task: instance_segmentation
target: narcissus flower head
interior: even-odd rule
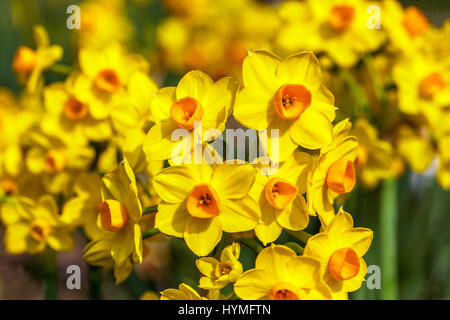
[[[268,175],[264,175],[258,172],[253,187],[249,193],[258,203],[261,209],[261,221],[255,229],[256,236],[265,244],[275,241],[281,233],[282,228],[293,230],[300,230],[305,228],[309,221],[309,215],[305,200],[303,195],[306,191],[307,177],[313,165],[313,160],[311,156],[304,152],[296,151],[291,157],[282,164],[276,174]]]
[[[48,246],[54,250],[59,251],[63,251],[70,250],[74,244],[71,234],[73,227],[62,222],[58,213],[58,209],[55,201],[52,196],[46,195],[40,198],[36,201],[23,197],[18,197],[16,206],[3,206],[1,211],[2,213],[2,221],[7,227],[5,235],[5,246],[7,251],[12,254],[25,254],[23,253],[36,254],[41,252]]]
[[[172,133],[178,129],[184,129],[190,132],[191,139],[195,133],[194,129],[195,123],[201,123],[202,130],[198,133],[203,137],[203,133],[208,129],[216,129],[221,133],[225,128],[225,124],[226,120],[231,113],[237,88],[237,83],[229,77],[221,79],[214,83],[212,79],[206,74],[200,71],[196,70],[188,73],[181,79],[177,87],[168,87],[160,89],[154,96],[151,102],[151,109],[153,117],[156,123],[149,131],[144,145],[144,150],[149,158],[156,160],[162,160],[171,159],[173,149],[183,141],[178,140],[172,141]]]
[[[243,273],[243,266],[238,260],[240,253],[240,246],[238,243],[234,243],[224,248],[220,255],[220,261],[212,257],[206,257],[196,260],[197,267],[203,275],[200,279],[199,287],[208,290],[217,290],[226,286],[227,284],[235,282],[238,277]]]
[[[276,141],[272,135],[272,129],[279,129],[278,138],[279,156],[275,161],[283,162],[290,156],[298,145],[310,149],[318,149],[330,143],[332,138],[332,128],[331,124],[335,116],[333,95],[321,84],[321,69],[318,61],[312,52],[305,52],[290,56],[285,61],[266,51],[249,52],[243,63],[243,77],[244,87],[237,96],[234,113],[235,118],[243,125],[249,128],[260,130],[267,129],[268,138],[266,148],[267,152],[271,157],[272,144]]]
[[[347,299],[347,292],[351,292],[356,290],[360,287],[366,273],[367,267],[362,257],[368,250],[372,241],[373,235],[371,229],[361,228],[354,228],[352,216],[341,209],[324,229],[324,231],[308,239],[303,255],[320,261],[322,278],[331,290],[335,299]]]
[[[285,246],[272,244],[271,246],[262,250],[258,255],[255,262],[255,268],[245,272],[239,277],[234,286],[235,292],[241,299],[248,300],[302,300],[331,299],[331,292],[321,279],[321,269],[319,261],[309,257],[297,256],[294,251]]]
[[[142,240],[141,229],[139,223],[142,216],[142,209],[140,201],[138,197],[138,192],[134,174],[127,160],[125,158],[113,173],[106,174],[103,178],[101,191],[102,199],[102,203],[97,206],[99,213],[97,223],[101,230],[100,235],[86,246],[85,251],[85,256],[88,261],[97,261],[98,254],[94,254],[94,251],[102,252],[106,259],[112,257],[117,275],[116,276],[117,281],[122,280],[124,276],[128,275],[131,270],[130,260],[138,262],[142,262]]]
[[[324,225],[328,224],[334,216],[333,202],[339,195],[351,192],[355,185],[356,179],[355,167],[354,163],[357,153],[358,142],[354,136],[349,135],[351,124],[348,120],[344,120],[334,126],[334,133],[333,142],[327,147],[322,149],[311,175],[308,186],[308,202],[312,210],[316,212]]]
[[[154,177],[154,187],[158,195],[162,200],[158,207],[158,211],[154,225],[164,233],[172,236],[183,237],[188,247],[199,256],[204,256],[210,253],[221,239],[222,231],[229,232],[239,232],[252,230],[260,220],[260,212],[257,203],[248,195],[255,178],[256,171],[250,164],[238,165],[223,164],[214,166],[204,165],[191,165],[175,166],[164,169]]]

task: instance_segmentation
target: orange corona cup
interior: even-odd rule
[[[425,77],[420,83],[419,86],[419,93],[422,98],[427,99],[432,99],[435,94],[444,89],[446,84],[445,83],[444,79],[440,73],[434,72]]]
[[[326,181],[328,188],[337,193],[342,194],[350,192],[354,187],[356,182],[355,175],[355,170],[354,165],[352,161],[347,159],[340,159],[335,162],[331,165],[329,169],[326,177]]]
[[[354,18],[355,13],[355,9],[353,7],[346,5],[338,5],[333,7],[330,13],[329,20],[330,25],[336,30],[341,31],[349,28]]]
[[[413,6],[409,6],[411,7],[406,8],[404,14],[403,21],[403,25],[407,32],[413,37],[421,35],[428,29],[429,23],[427,18],[419,8]]]
[[[36,51],[30,48],[25,46],[20,46],[17,50],[13,59],[12,68],[15,72],[24,73],[28,73],[32,71],[36,65],[37,61],[38,60]]]
[[[65,104],[64,113],[67,118],[73,120],[81,120],[85,118],[88,112],[87,106],[72,96]]]
[[[118,90],[121,84],[120,81],[119,77],[115,71],[111,69],[106,69],[101,71],[97,74],[97,75],[95,79],[95,84],[97,88],[103,91],[108,93],[112,93]]]
[[[221,205],[219,196],[212,186],[206,183],[195,186],[190,193],[186,201],[186,206],[189,213],[192,217],[201,218],[212,218],[219,215],[221,211]]]
[[[265,186],[265,194],[266,198],[270,205],[277,209],[284,209],[293,201],[296,196],[298,192],[298,188],[282,178],[277,178],[275,177],[270,179],[268,183]]]
[[[354,250],[347,248],[343,248],[338,250],[337,250],[331,255],[328,266],[328,270],[334,278],[340,281],[348,280],[355,277],[358,273],[360,268],[360,262],[358,257]]]
[[[299,300],[299,298],[297,293],[297,289],[293,284],[281,282],[276,284],[271,288],[269,295],[269,299],[272,300]]]
[[[124,227],[128,220],[128,215],[126,207],[116,200],[110,200],[105,200],[102,205],[100,212],[101,223],[104,229],[111,231],[116,231],[120,230]]]
[[[194,129],[195,121],[200,121],[203,116],[203,110],[201,106],[197,100],[191,97],[185,97],[173,103],[170,110],[170,114],[175,123],[181,128],[190,130]]]
[[[311,103],[311,94],[309,90],[304,86],[299,84],[285,84],[279,88],[276,92],[274,96],[274,106],[277,113],[282,119],[295,119],[299,117],[306,109]]]

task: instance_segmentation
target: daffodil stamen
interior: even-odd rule
[[[295,119],[299,117],[306,109],[311,103],[311,94],[309,90],[304,86],[299,84],[287,84],[280,87],[276,92],[274,96],[274,103],[275,109],[279,116],[283,119]]]
[[[191,216],[198,218],[211,218],[219,215],[221,211],[220,199],[218,194],[210,184],[201,184],[194,187],[190,193],[186,201],[186,206],[188,211]]]
[[[283,209],[287,207],[294,199],[297,195],[298,191],[298,188],[282,178],[277,178],[275,177],[270,179],[268,183],[265,186],[265,194],[266,198],[270,205],[277,209]]]
[[[355,14],[355,10],[352,6],[344,5],[337,5],[332,8],[332,9],[330,13],[329,20],[328,20],[330,24],[334,29],[338,31],[342,31],[348,29],[354,19]]]
[[[217,264],[215,271],[216,275],[217,278],[221,277],[221,276],[229,274],[232,270],[232,266],[228,263],[226,263],[222,262],[222,263]]]
[[[358,274],[360,267],[360,262],[358,257],[355,251],[349,248],[343,248],[338,250],[337,250],[331,255],[328,266],[328,270],[334,278],[340,281],[348,280],[354,278]]]
[[[101,223],[104,229],[111,231],[117,231],[122,229],[126,224],[128,220],[128,213],[126,208],[123,204],[116,200],[109,199],[104,201],[100,210]]]
[[[356,182],[355,173],[355,168],[353,162],[350,160],[344,159],[340,159],[333,163],[330,167],[327,173],[326,181],[328,188],[337,193],[342,194],[350,192],[354,187]]]
[[[175,123],[181,128],[189,130],[193,130],[196,121],[200,121],[203,117],[203,109],[196,99],[189,97],[184,98],[180,99],[173,103],[170,110],[170,114]]]
[[[25,46],[20,46],[17,50],[13,59],[12,68],[15,72],[24,73],[29,73],[33,70],[36,65],[38,59],[36,51],[30,48]]]
[[[280,283],[275,284],[271,289],[269,293],[269,299],[272,300],[300,300],[300,299],[297,292],[298,290],[295,286],[289,283],[280,282]]]
[[[421,10],[413,6],[409,6],[411,7],[406,8],[404,14],[403,20],[402,22],[404,27],[410,36],[414,37],[419,36],[426,32],[429,26],[429,22],[427,18]]]
[[[53,174],[54,173],[60,172],[65,168],[66,162],[66,155],[60,150],[55,150],[55,149],[49,151],[44,161],[44,167],[43,167],[45,172]]]
[[[85,118],[88,112],[88,109],[86,105],[75,98],[71,97],[72,98],[68,99],[65,105],[64,109],[64,113],[67,118],[73,120],[80,120]]]
[[[120,79],[118,75],[115,70],[109,69],[104,69],[98,73],[95,79],[95,84],[97,88],[105,92],[109,93],[113,93],[118,90],[118,89],[121,85]]]
[[[30,228],[30,233],[31,237],[40,242],[41,242],[45,241],[50,233],[51,229],[49,222],[43,219],[36,219],[31,223]]]
[[[434,95],[443,89],[444,89],[446,84],[441,74],[437,72],[433,72],[425,77],[420,83],[419,86],[419,93],[421,97],[425,99],[429,99],[433,98]]]

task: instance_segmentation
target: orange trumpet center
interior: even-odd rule
[[[281,178],[271,178],[265,186],[265,194],[266,198],[270,205],[277,209],[284,209],[293,201],[296,196],[298,192],[298,188],[285,180]]]
[[[358,274],[360,267],[360,262],[358,257],[355,251],[349,248],[343,248],[338,250],[337,250],[331,255],[328,266],[328,270],[334,278],[340,281],[347,280],[353,278]]]
[[[3,177],[0,184],[1,188],[5,194],[7,194],[12,195],[17,193],[18,191],[18,187],[16,179],[9,177]]]
[[[62,151],[58,150],[50,150],[47,155],[44,161],[44,171],[48,173],[55,173],[59,172],[63,170],[66,164],[66,157],[64,153]]]
[[[311,94],[309,90],[305,86],[298,84],[287,84],[280,87],[276,92],[274,96],[274,103],[275,109],[279,116],[283,119],[294,119],[299,117],[306,109],[311,103]]]
[[[105,200],[102,205],[100,212],[101,223],[104,229],[111,231],[117,231],[122,229],[126,224],[128,220],[128,213],[126,207],[121,203],[119,201],[110,199],[111,200]]]
[[[353,7],[346,5],[337,5],[332,8],[332,9],[330,13],[329,20],[328,20],[330,24],[335,30],[342,31],[348,28],[351,24],[354,18],[355,13],[355,9]]]
[[[293,284],[281,282],[276,284],[271,288],[269,295],[269,299],[272,300],[300,300],[298,294],[297,295],[298,290],[297,289]]]
[[[180,99],[172,104],[170,111],[171,116],[175,123],[181,128],[189,130],[193,130],[196,121],[200,121],[203,116],[203,110],[201,106],[196,99],[189,97],[184,98]]]
[[[73,120],[80,120],[86,117],[88,110],[87,106],[72,96],[66,103],[64,109],[64,113],[67,118]]]
[[[190,193],[186,201],[186,206],[189,213],[192,217],[201,218],[211,218],[215,217],[219,215],[221,211],[221,207],[219,195],[217,193],[211,185],[206,183],[195,186]]]
[[[406,8],[404,14],[403,21],[403,25],[409,34],[411,36],[415,37],[423,34],[429,27],[429,23],[427,18],[421,10],[413,6],[409,6],[411,7]]]
[[[340,159],[332,164],[327,172],[326,181],[328,188],[337,193],[342,194],[350,192],[354,188],[356,180],[355,177],[355,170],[353,162],[350,160],[344,159]]]
[[[38,60],[36,51],[28,47],[24,46],[20,46],[17,50],[13,59],[12,66],[13,71],[23,73],[27,73],[31,72],[34,68]]]
[[[434,72],[425,77],[420,83],[419,86],[419,93],[421,97],[425,99],[429,99],[433,98],[434,95],[443,89],[444,89],[446,84],[441,74]]]
[[[35,219],[31,224],[30,229],[30,233],[31,237],[40,242],[41,242],[45,241],[50,233],[51,229],[49,222],[43,219]]]
[[[95,79],[95,84],[97,88],[105,92],[109,93],[113,93],[118,90],[121,84],[118,74],[114,70],[110,69],[107,69],[100,71],[97,75]]]

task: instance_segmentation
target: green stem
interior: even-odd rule
[[[381,298],[387,300],[393,300],[398,298],[397,259],[397,215],[398,211],[397,204],[397,180],[392,178],[391,179],[387,179],[382,182],[381,199],[381,211],[379,216],[380,222],[381,259],[381,270],[382,274],[381,281]]]
[[[143,213],[142,214],[144,215],[158,212],[158,205],[154,205],[154,206],[147,207],[143,209]]]
[[[371,119],[373,117],[372,112],[370,108],[369,103],[362,88],[357,81],[354,76],[349,70],[345,69],[340,69],[340,76],[343,80],[348,88],[354,99],[356,103],[359,108],[357,113],[355,115],[356,118],[360,118],[363,110],[368,114]]]
[[[147,230],[143,232],[142,231],[142,235],[143,239],[146,239],[151,237],[160,233],[160,230],[156,228],[152,228],[152,229]]]
[[[298,256],[299,255],[302,255],[304,250],[305,249],[298,244],[299,243],[293,242],[288,242],[284,244],[284,245],[290,248],[296,252]]]
[[[306,244],[308,240],[312,235],[304,231],[298,231],[286,230],[288,229],[284,230],[290,235],[295,238],[301,242],[306,245]]]
[[[73,67],[71,66],[66,65],[58,63],[56,63],[47,69],[47,71],[59,74],[66,75],[70,74],[73,70]]]
[[[241,243],[252,249],[257,253],[264,249],[263,248],[255,239],[249,238],[240,238],[235,240],[236,241]]]
[[[90,300],[101,300],[102,298],[102,289],[101,291],[103,277],[102,268],[100,267],[93,266],[89,265],[89,272],[88,276],[89,282],[89,296]]]
[[[44,254],[44,268],[45,290],[45,300],[58,300],[58,273],[56,259],[56,252],[48,247]]]

